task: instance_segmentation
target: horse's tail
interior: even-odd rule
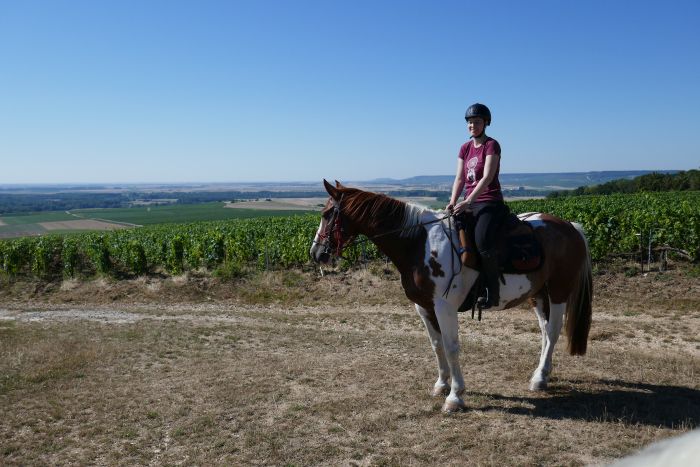
[[[569,341],[568,347],[570,355],[585,355],[587,348],[587,342],[592,319],[592,302],[593,290],[591,260],[589,247],[582,226],[576,223],[572,223],[581,236],[585,246],[585,257],[582,265],[577,282],[567,302],[566,315],[566,329]]]

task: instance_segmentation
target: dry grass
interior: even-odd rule
[[[0,322],[0,464],[190,465],[466,465],[578,465],[608,462],[655,440],[680,433],[700,425],[700,296],[679,272],[673,283],[689,292],[679,302],[657,304],[641,289],[627,292],[637,279],[616,275],[595,278],[603,295],[596,301],[589,353],[584,357],[569,357],[561,342],[555,356],[554,378],[549,393],[527,392],[527,382],[539,356],[539,330],[532,312],[525,309],[487,314],[481,323],[461,315],[462,366],[467,384],[467,412],[449,416],[440,413],[441,401],[428,395],[437,373],[424,329],[400,291],[396,276],[377,264],[368,270],[332,274],[320,279],[302,271],[264,274],[226,284],[190,276],[169,280],[142,279],[124,283],[109,281],[47,285],[4,285],[5,312]]]

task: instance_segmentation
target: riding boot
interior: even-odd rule
[[[466,265],[468,257],[467,244],[468,246],[467,239],[467,232],[463,229],[458,229],[460,249],[458,250],[462,264]]]
[[[493,250],[481,252],[481,269],[485,280],[486,288],[485,296],[479,297],[477,301],[477,304],[480,308],[485,309],[497,306],[500,302],[499,287],[500,287],[499,278],[500,273],[499,268],[497,251]]]

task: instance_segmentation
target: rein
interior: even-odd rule
[[[412,226],[396,229],[386,232],[372,236],[366,237],[360,240],[354,240],[347,245],[349,246],[364,243],[383,236],[408,230],[418,227],[428,225],[442,221],[442,220],[450,218],[454,216],[453,214],[448,214],[444,216],[430,221],[416,224]]]
[[[445,231],[444,225],[442,226],[444,234],[449,238],[451,249],[451,261],[452,275],[444,292],[443,293],[443,297],[447,298],[452,284],[455,278],[462,270],[463,264],[462,266],[461,257],[459,260],[459,270],[455,272],[454,259],[456,252],[458,257],[460,257],[459,253],[457,252],[455,248],[452,234],[453,230],[452,225],[452,220],[450,217],[449,221],[448,231]]]
[[[325,252],[336,256],[342,259],[347,259],[342,256],[342,250],[350,246],[356,245],[368,242],[380,237],[409,230],[418,227],[433,224],[441,221],[445,219],[450,219],[455,215],[450,213],[430,221],[419,223],[411,226],[399,228],[371,236],[367,236],[363,239],[354,239],[350,242],[346,243],[343,242],[343,230],[341,222],[341,218],[340,203],[342,198],[338,201],[334,201],[334,212],[326,228],[325,232],[318,234],[319,239],[323,240],[333,237],[336,243],[335,252],[332,252],[329,242],[325,244]],[[318,245],[322,243],[314,240],[311,242]],[[450,221],[450,231],[451,229],[451,219]]]

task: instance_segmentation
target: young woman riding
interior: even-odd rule
[[[487,106],[476,102],[467,109],[465,116],[471,140],[463,144],[459,152],[456,175],[449,204],[445,209],[454,213],[458,229],[465,227],[467,212],[471,211],[475,218],[475,243],[481,258],[481,264],[487,288],[487,294],[479,298],[480,308],[489,308],[499,304],[499,261],[495,243],[495,236],[509,211],[504,201],[499,180],[501,149],[499,143],[494,139],[486,135],[485,129],[491,122],[491,113]],[[466,185],[466,193],[462,202],[458,199]]]

